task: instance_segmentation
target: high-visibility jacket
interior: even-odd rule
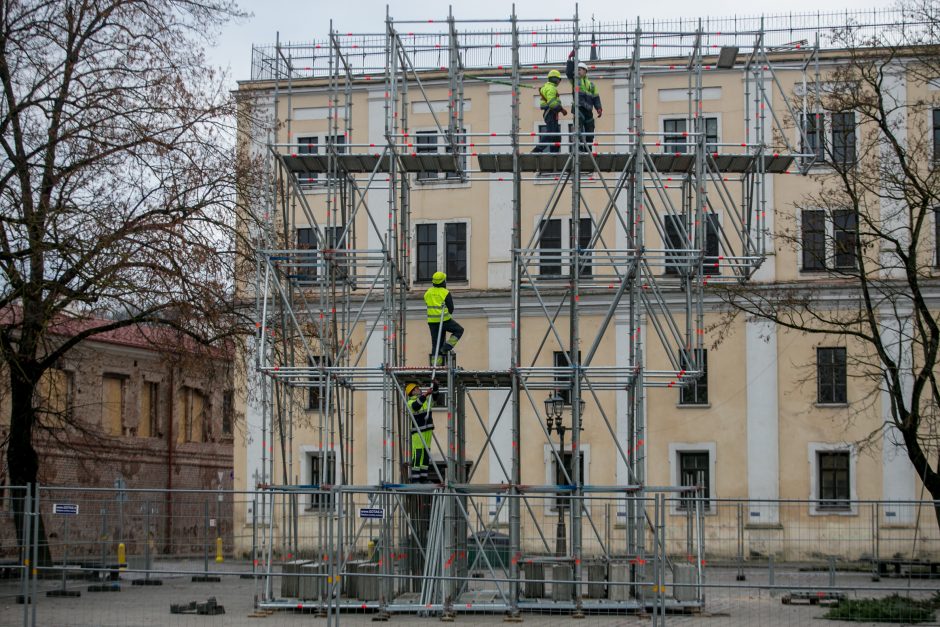
[[[549,80],[539,89],[540,99],[540,108],[544,110],[553,110],[561,107],[561,102],[557,86]]]
[[[427,307],[428,323],[441,323],[441,312],[447,299],[449,293],[448,289],[442,287],[432,286],[425,292],[424,297]],[[451,320],[451,315],[450,311],[445,311],[443,317],[443,321]]]
[[[601,110],[602,106],[597,87],[587,76],[577,79],[579,88],[578,101],[578,105],[581,110],[583,116],[588,118],[593,117],[593,109]],[[575,70],[573,60],[570,58],[566,65],[566,76],[572,83],[572,87],[574,87],[575,79]]]
[[[414,421],[410,423],[411,432],[416,433],[428,430],[433,429],[433,420],[431,412],[432,406],[432,394],[426,394],[428,395],[418,396],[408,400],[408,407],[411,413],[414,417]]]

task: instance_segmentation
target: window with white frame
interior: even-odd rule
[[[810,513],[816,515],[857,515],[856,451],[853,446],[848,444],[810,443],[808,448],[810,471],[810,495],[811,505]]]
[[[814,111],[802,115],[802,125],[801,152],[809,156],[804,158],[809,162],[828,163],[843,167],[854,164],[857,158],[857,128],[855,112],[834,112]]]
[[[694,137],[690,137],[689,132],[694,125],[690,126],[688,118],[663,118],[663,137],[662,144],[663,152],[670,153],[688,153],[693,151],[696,142]],[[706,150],[710,153],[717,152],[719,139],[719,126],[717,117],[704,117]]]
[[[459,221],[420,223],[415,225],[415,282],[420,283],[430,282],[435,271],[442,270],[447,274],[447,282],[459,282],[468,281],[469,261],[468,257],[469,221]]]
[[[573,219],[552,218],[547,220],[542,220],[538,223],[539,235],[539,274],[543,277],[558,277],[567,276],[569,272],[568,255],[562,255],[562,242],[569,242],[569,248],[576,248],[570,244],[574,236]],[[592,269],[589,250],[593,235],[593,222],[591,218],[579,218],[578,239],[578,248],[581,252],[581,258],[579,262],[579,275],[583,277],[592,275]]]
[[[330,486],[336,484],[336,457],[334,451],[307,451],[308,483],[313,486]],[[309,495],[309,501],[307,507],[307,511],[322,511],[331,509],[330,493],[326,492],[314,492]]]
[[[832,210],[827,217],[827,211],[820,209],[805,209],[800,212],[800,252],[801,270],[807,272],[831,270],[844,271],[857,269],[856,247],[858,234],[858,224],[857,213],[851,209],[842,209]]]
[[[684,254],[677,251],[690,250],[695,247],[683,235],[683,231],[687,236],[692,235],[687,226],[683,226],[683,216],[666,214],[663,218],[666,235],[664,243],[666,248],[677,252],[672,253],[666,252],[666,274],[678,274],[680,269],[686,265],[685,261],[688,257],[688,253]],[[703,259],[702,271],[704,275],[715,275],[720,274],[720,220],[717,213],[707,213],[705,240],[705,253]]]
[[[563,455],[557,445],[552,450],[552,445],[544,444],[545,480],[546,485],[566,486],[573,485],[573,475],[575,454],[570,449],[570,438],[566,442],[566,449]],[[578,453],[580,480],[582,485],[590,483],[590,474],[591,448],[590,444],[582,443]],[[545,499],[545,513],[558,513],[560,508],[566,510],[570,505],[570,490],[557,491],[554,499]],[[562,459],[563,467],[559,465],[556,455]],[[570,437],[570,428],[568,433]]]
[[[715,442],[673,442],[668,444],[668,456],[670,472],[670,485],[679,488],[686,488],[679,493],[678,498],[672,499],[670,507],[673,512],[687,511],[694,506],[693,498],[702,498],[702,511],[713,513],[715,510],[713,502],[716,497],[716,473],[717,447]]]
[[[453,142],[449,141],[447,132],[443,133],[436,129],[434,130],[420,130],[415,133],[415,152],[419,154],[436,154],[440,153],[453,154],[455,146],[457,150],[457,165],[460,170],[466,171],[466,129],[461,129],[456,135]],[[424,171],[416,173],[416,180],[420,182],[426,182],[444,180],[449,181],[460,180],[461,172],[448,172]]]

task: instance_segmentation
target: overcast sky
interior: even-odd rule
[[[446,18],[448,3],[431,0],[336,0],[329,2],[318,0],[239,0],[240,6],[254,16],[229,26],[217,37],[217,44],[208,50],[210,62],[227,70],[232,83],[250,78],[251,44],[274,44],[278,31],[282,41],[305,42],[326,37],[331,18],[336,29],[345,32],[382,32],[387,4],[394,19],[419,19]],[[890,7],[894,3],[889,1],[811,0],[791,0],[781,3],[758,3],[753,0],[726,0],[706,4],[698,0],[674,0],[662,3],[615,0],[582,0],[578,5],[581,19],[595,18],[603,22],[642,18],[753,16],[762,12],[772,15],[824,11],[853,10]],[[534,19],[574,16],[575,2],[567,0],[516,0],[518,17]],[[511,3],[505,0],[474,0],[451,3],[456,18],[497,19],[509,17]]]

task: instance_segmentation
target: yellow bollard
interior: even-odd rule
[[[120,569],[125,570],[127,565],[126,564],[126,547],[124,543],[119,543],[117,551],[117,561]]]
[[[223,554],[223,541],[221,537],[216,537],[216,555],[215,560],[217,563],[221,563],[224,561]]]

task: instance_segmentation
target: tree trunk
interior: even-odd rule
[[[33,507],[34,512],[39,464],[38,455],[32,443],[32,431],[35,419],[32,401],[35,383],[11,366],[11,418],[7,460],[11,486],[28,486],[32,489]],[[22,546],[25,540],[26,525],[32,523],[32,518],[27,517],[24,510],[25,498],[14,499],[14,521],[18,542]],[[39,521],[38,536],[32,538],[33,542],[39,541],[38,554],[35,567],[47,567],[51,565],[51,555],[41,515]]]

